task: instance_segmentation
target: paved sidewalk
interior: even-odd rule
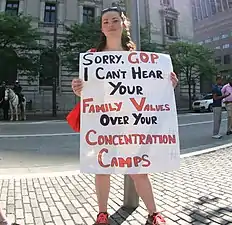
[[[232,149],[229,148],[202,155],[181,159],[181,170],[173,172],[151,175],[151,179],[157,203],[159,209],[167,219],[169,225],[176,224],[184,225],[185,224],[222,224],[232,224]],[[89,225],[93,224],[98,209],[94,192],[94,176],[82,174],[66,175],[55,177],[49,177],[9,179],[0,180],[0,205],[4,208],[10,220],[15,220],[22,225],[81,225],[85,224]],[[112,225],[118,224],[129,225],[145,224],[147,213],[144,204],[140,200],[140,206],[133,212],[127,212],[121,208],[123,197],[123,176],[112,176],[111,190],[109,202],[109,212],[111,216]]]

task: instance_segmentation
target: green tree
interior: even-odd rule
[[[157,44],[156,43],[151,41],[149,30],[150,25],[146,27],[141,27],[140,30],[140,39],[141,47],[141,51],[156,52],[158,51],[157,46]]]
[[[5,80],[11,82],[12,76],[22,73],[32,79],[38,73],[39,63],[39,54],[38,50],[40,50],[42,46],[39,45],[37,41],[40,40],[40,35],[36,29],[32,28],[31,23],[31,17],[25,17],[21,15],[17,16],[12,16],[4,13],[0,15],[0,69],[0,80]]]
[[[177,42],[168,46],[168,51],[171,56],[173,64],[174,70],[176,73],[181,75],[181,81],[183,84],[188,86],[189,108],[191,110],[192,100],[192,91],[195,91],[192,87],[196,84],[201,80],[206,79],[212,80],[212,76],[213,76],[217,73],[217,69],[215,65],[213,60],[214,52],[206,47],[200,45],[182,42]]]
[[[100,30],[100,18],[99,18],[91,23],[85,23],[79,24],[77,23],[70,26],[70,27],[66,26],[65,29],[67,33],[66,37],[60,41],[60,51],[63,56],[63,64],[67,67],[70,72],[78,71],[79,65],[79,53],[84,52],[88,50],[97,46],[98,45],[101,31]],[[141,28],[141,50],[144,51],[156,52],[157,48],[156,43],[152,42],[149,37],[148,27],[144,27],[146,28]]]
[[[65,29],[67,33],[66,37],[62,40],[60,42],[60,46],[59,50],[63,56],[63,65],[67,67],[71,72],[77,72],[79,69],[79,53],[85,52],[92,48],[96,47],[99,41],[101,31],[100,30],[100,21],[98,18],[97,21],[94,21],[90,23],[84,23],[80,24],[76,23],[70,26],[71,27],[66,26]]]

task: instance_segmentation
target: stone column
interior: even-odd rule
[[[6,2],[6,0],[1,0],[0,3],[0,12],[5,12]]]
[[[101,15],[101,11],[99,7],[95,7],[95,17],[97,17]]]
[[[83,23],[83,5],[79,5],[78,8],[78,12],[79,16],[78,14],[78,20],[80,21],[78,21],[80,24]]]
[[[18,15],[19,14],[20,14],[24,12],[24,0],[20,0],[19,3]]]
[[[178,16],[176,20],[174,20],[175,36],[176,35],[179,39],[180,34],[179,36],[179,23]]]
[[[58,21],[62,23],[64,23],[64,3],[62,2],[60,2],[58,6]]]
[[[174,0],[170,0],[170,5],[173,9],[174,7],[175,9]]]
[[[45,2],[40,2],[40,21],[43,22],[44,22],[44,18],[45,8]]]

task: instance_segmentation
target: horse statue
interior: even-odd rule
[[[14,111],[16,116],[16,121],[18,121],[20,117],[20,120],[26,120],[26,100],[25,95],[23,98],[21,103],[19,103],[19,98],[17,94],[10,88],[6,88],[5,93],[5,99],[6,101],[9,100],[10,112],[11,116],[10,120],[13,121],[14,117]]]

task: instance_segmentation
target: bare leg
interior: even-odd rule
[[[23,119],[26,120],[26,104],[27,103],[23,104]]]
[[[147,174],[133,174],[135,175],[130,175],[134,182],[136,190],[139,196],[141,197],[145,204],[150,215],[157,211],[154,199],[154,197],[151,184]]]
[[[24,106],[20,105],[19,104],[18,110],[19,120],[22,120],[23,116],[22,118],[23,115],[22,114],[22,107]]]
[[[13,108],[11,103],[9,103],[10,112],[11,116],[10,120],[13,121],[14,117],[14,115]]]
[[[95,178],[95,182],[97,198],[98,200],[99,212],[107,212],[107,206],[109,194],[110,188],[110,175],[96,175]]]
[[[18,105],[16,105],[15,110],[16,117],[16,121],[18,121]]]

